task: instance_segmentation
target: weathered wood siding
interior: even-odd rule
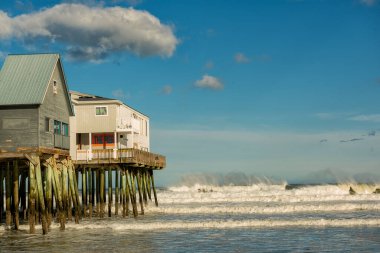
[[[24,107],[15,108],[17,107],[0,107],[0,150],[10,152],[14,152],[17,148],[22,147],[38,147],[38,107],[33,108],[24,106]]]
[[[77,133],[93,133],[114,132],[116,129],[116,110],[117,104],[102,104],[91,104],[75,105],[75,113]],[[97,116],[95,111],[97,106],[106,106],[108,111],[108,116]]]
[[[53,138],[54,132],[53,121],[57,120],[64,123],[69,124],[70,109],[70,105],[68,100],[66,97],[66,93],[64,83],[64,79],[62,70],[59,63],[55,68],[46,93],[43,103],[39,109],[39,122],[40,144],[41,147],[48,147],[50,148],[54,146]],[[48,132],[46,131],[45,122],[45,118],[50,118],[50,131]],[[53,89],[54,89],[53,85],[54,79],[57,84],[57,94],[54,94]]]

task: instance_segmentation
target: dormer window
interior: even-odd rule
[[[58,88],[57,81],[55,80],[53,80],[53,94],[57,94],[58,92]]]

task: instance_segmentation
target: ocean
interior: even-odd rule
[[[0,252],[169,252],[345,252],[380,252],[380,194],[373,193],[380,185],[356,184],[312,185],[295,185],[258,183],[250,186],[219,186],[199,185],[162,188],[158,190],[159,205],[157,208],[152,201],[145,210],[145,215],[139,215],[136,219],[131,215],[127,218],[121,217],[82,219],[78,225],[73,222],[66,223],[66,231],[59,231],[59,224],[53,224],[49,233],[44,236],[41,232],[41,226],[36,226],[36,234],[28,234],[28,224],[22,224],[20,231],[6,230],[4,224],[0,228]]]

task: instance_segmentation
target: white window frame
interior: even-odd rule
[[[108,116],[108,106],[95,106],[95,116],[101,116],[99,117],[104,116]],[[97,114],[97,108],[106,108],[106,114]]]

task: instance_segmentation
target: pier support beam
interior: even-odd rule
[[[100,171],[100,193],[99,191],[100,197],[100,217],[102,218],[104,217],[105,207],[104,201],[105,199],[105,194],[104,196],[105,190],[105,173],[104,168],[101,168]]]
[[[6,176],[6,225],[9,229],[11,226],[12,219],[11,208],[11,196],[12,182],[10,166],[9,162],[7,163]]]
[[[93,172],[90,167],[90,169],[88,171],[88,177],[89,195],[89,200],[88,204],[89,210],[89,218],[92,219],[93,205],[93,200],[94,192],[93,183],[94,181],[93,176]]]
[[[112,199],[112,169],[110,166],[108,169],[108,174],[107,172],[108,176],[108,217],[111,217],[111,213],[112,203],[113,202]]]
[[[45,197],[47,213],[47,219],[48,227],[50,227],[52,222],[52,208],[53,204],[52,199],[52,167],[47,164],[46,163],[45,170],[45,177],[44,181],[45,183]]]
[[[119,199],[119,169],[120,168],[116,167],[115,172],[115,213],[116,217],[118,215],[119,201],[120,197]]]
[[[48,227],[46,213],[44,196],[43,191],[42,177],[40,160],[38,156],[35,156],[33,157],[37,164],[35,167],[36,178],[38,195],[38,200],[40,209],[42,225],[43,234],[47,234],[48,230]]]
[[[62,191],[64,183],[62,180],[63,176],[62,175],[61,180],[60,180],[58,172],[58,167],[56,162],[54,158],[52,158],[48,160],[48,166],[50,166],[52,171],[52,184],[55,197],[55,200],[57,207],[58,220],[60,224],[60,229],[63,230],[65,229],[65,221],[66,223],[65,216],[65,210],[63,200],[64,199]],[[64,164],[61,169],[64,170]]]
[[[29,184],[28,182],[29,188],[29,209],[29,231],[31,234],[35,233],[35,214],[36,198],[37,192],[35,174],[35,168],[34,164],[30,161],[29,162]]]
[[[14,217],[14,221],[15,229],[18,230],[19,228],[19,171],[18,162],[17,160],[13,162],[13,191]]]
[[[150,177],[153,190],[155,201],[155,205],[158,206],[158,203],[156,191],[154,183],[154,179],[153,170],[148,171],[150,172]]]
[[[0,166],[0,223],[2,223],[3,215],[4,198],[4,183],[3,170],[1,166],[1,163]]]
[[[83,213],[84,217],[86,217],[87,205],[87,177],[86,168],[83,168],[82,171],[82,199]]]
[[[137,185],[138,193],[139,197],[139,201],[141,210],[141,214],[144,215],[144,206],[142,194],[141,180],[140,175],[141,177],[141,173],[139,171],[135,171],[134,174],[135,179],[136,177]]]

